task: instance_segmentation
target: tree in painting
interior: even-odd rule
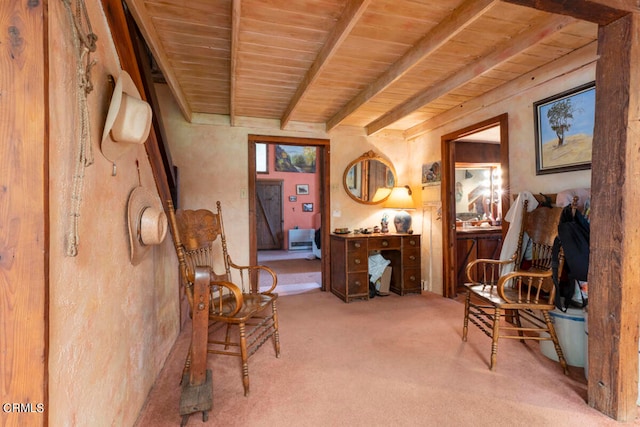
[[[571,128],[573,119],[574,118],[573,114],[575,110],[571,103],[571,99],[567,99],[556,103],[547,111],[547,116],[551,128],[556,134],[558,138],[558,146],[563,146],[565,133]]]

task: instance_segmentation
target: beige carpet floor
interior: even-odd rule
[[[285,295],[297,293],[316,288],[320,288],[322,280],[321,269],[321,260],[314,257],[310,251],[260,251],[258,257],[258,263],[272,268],[276,273],[278,277],[279,294]],[[261,283],[270,283],[270,278],[267,274],[262,273],[260,279]]]
[[[346,304],[330,293],[314,290],[303,294],[282,296],[279,300],[280,328],[282,355],[275,359],[273,346],[266,344],[248,361],[252,393],[244,398],[239,359],[215,355],[209,357],[208,365],[213,374],[214,407],[206,424],[198,413],[190,417],[188,426],[481,426],[613,426],[619,424],[586,405],[587,385],[582,368],[572,368],[569,376],[563,375],[558,363],[546,358],[535,343],[523,344],[514,340],[500,343],[497,370],[492,372],[488,367],[491,340],[475,328],[471,328],[468,343],[461,340],[463,304],[431,294],[386,297]],[[189,342],[189,326],[178,340],[139,417],[138,427],[179,426],[180,373]]]

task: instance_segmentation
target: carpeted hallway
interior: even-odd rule
[[[321,269],[321,260],[315,257],[311,251],[296,251],[274,250],[272,251],[258,251],[258,264],[267,266],[274,270],[278,277],[278,293],[281,295],[286,295],[304,292],[321,287],[322,278]],[[265,273],[262,272],[261,283],[270,283],[270,281]]]
[[[346,304],[333,295],[316,289],[308,292],[282,296],[279,300],[280,328],[282,355],[276,360],[272,345],[265,344],[248,362],[252,393],[244,398],[239,359],[215,355],[209,357],[209,368],[213,371],[214,406],[207,422],[203,424],[201,414],[191,415],[188,426],[466,426],[613,426],[617,423],[586,405],[586,382],[582,368],[572,368],[570,377],[564,376],[558,364],[542,355],[535,344],[512,341],[500,342],[497,371],[488,370],[490,339],[472,327],[467,344],[461,341],[463,304],[431,294],[381,297]],[[182,365],[188,347],[190,330],[187,326],[177,342],[138,420],[138,427],[178,426],[181,420],[178,411]]]

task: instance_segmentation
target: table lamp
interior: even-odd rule
[[[415,209],[414,203],[411,190],[409,186],[403,186],[401,187],[393,187],[391,193],[385,202],[384,206],[398,211],[394,219],[394,223],[397,233],[412,233],[411,223],[412,219],[410,214],[405,210],[411,210]]]

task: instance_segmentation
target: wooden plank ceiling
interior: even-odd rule
[[[580,48],[596,42],[597,24],[495,0],[125,0],[186,119],[191,121],[193,113],[229,114],[233,125],[239,117],[279,119],[283,130],[293,122],[324,123],[328,131],[340,125],[365,127],[369,135],[384,129],[401,129],[407,137],[415,136],[424,123]]]

